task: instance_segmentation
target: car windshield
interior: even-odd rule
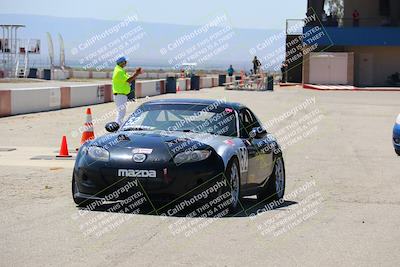
[[[236,114],[233,109],[218,106],[191,104],[144,104],[135,111],[124,124],[122,128],[123,131],[132,131],[155,130],[172,131],[195,132],[209,133],[218,135],[231,136],[237,136],[236,125]]]

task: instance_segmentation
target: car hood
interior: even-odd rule
[[[174,131],[121,131],[105,135],[94,140],[90,145],[100,146],[106,148],[110,153],[115,152],[129,151],[130,155],[134,149],[134,153],[151,153],[154,151],[158,151],[159,153],[166,152],[169,154],[174,155],[188,149],[202,149],[210,147],[217,151],[222,146],[229,144],[229,140],[235,139],[231,137],[214,135],[205,133],[197,133]]]

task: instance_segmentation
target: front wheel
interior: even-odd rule
[[[284,196],[286,179],[285,174],[285,170],[284,161],[281,155],[276,158],[274,168],[270,178],[265,186],[257,196],[257,198],[259,201],[267,199],[270,201],[282,199]]]
[[[400,155],[400,150],[395,150],[395,152],[399,157]]]
[[[233,158],[228,164],[227,169],[225,175],[226,178],[228,183],[227,189],[229,190],[230,194],[230,200],[229,211],[232,213],[238,210],[240,199],[240,177],[239,164],[237,159]]]

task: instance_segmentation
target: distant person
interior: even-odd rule
[[[285,60],[284,62],[283,60],[281,68],[282,78],[282,83],[287,83],[287,71],[288,65]]]
[[[228,76],[232,77],[234,73],[234,70],[232,65],[231,64],[227,71],[228,75]]]
[[[359,25],[360,14],[359,13],[357,9],[356,8],[353,12],[352,16],[353,18],[353,27],[358,27]]]
[[[252,62],[253,64],[253,70],[254,74],[257,74],[259,69],[261,65],[261,63],[258,59],[257,56],[255,56]]]
[[[332,26],[333,24],[333,17],[331,13],[327,16],[327,21],[326,26]]]
[[[114,68],[112,80],[112,86],[115,105],[116,103],[117,111],[116,122],[121,126],[125,117],[127,100],[128,99],[127,95],[131,92],[131,83],[135,80],[138,75],[142,73],[142,68],[137,68],[132,76],[129,76],[123,68],[127,65],[127,61],[125,57],[121,57],[117,59],[115,68]]]

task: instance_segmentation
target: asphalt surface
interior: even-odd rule
[[[2,266],[90,265],[135,266],[184,265],[217,266],[270,265],[293,266],[397,266],[400,261],[400,157],[395,156],[391,142],[391,133],[394,121],[399,112],[400,94],[393,92],[321,92],[292,87],[268,92],[254,92],[224,91],[223,87],[155,97],[160,98],[187,97],[225,99],[247,104],[267,126],[270,132],[276,133],[284,148],[287,177],[285,202],[268,209],[253,197],[242,201],[245,212],[235,217],[208,219],[174,217],[140,214],[123,214],[101,211],[83,212],[75,207],[71,197],[71,177],[73,160],[30,160],[36,156],[55,156],[63,135],[67,135],[70,151],[79,146],[79,128],[84,124],[86,107],[1,118],[0,145],[0,261]],[[101,134],[104,122],[112,120],[113,103],[91,106],[95,119],[100,121],[94,125],[96,134]],[[128,107],[130,112],[146,98]],[[3,148],[16,148],[9,152]]]

